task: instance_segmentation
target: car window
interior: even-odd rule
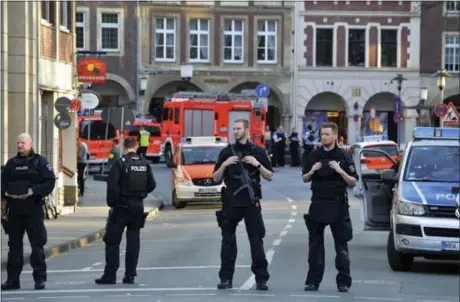
[[[182,147],[181,158],[182,156],[181,165],[202,164],[211,164],[216,163],[218,156],[220,152],[225,146],[200,146],[198,147]]]
[[[411,148],[409,152],[405,170],[404,180],[409,181],[420,181],[443,182],[451,182],[458,183],[460,180],[459,155],[459,146],[417,146]]]
[[[398,154],[398,149],[396,145],[370,145],[372,146],[367,146],[363,148],[366,149],[372,149],[382,151],[386,153],[391,156],[397,156]],[[375,152],[367,152],[365,151],[362,153],[364,157],[370,157],[368,158],[377,157],[382,157],[383,155],[379,153]]]

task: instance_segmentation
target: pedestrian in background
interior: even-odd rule
[[[338,126],[334,123],[326,123],[321,126],[320,131],[322,146],[315,149],[309,154],[303,168],[302,175],[304,183],[311,182],[312,198],[309,213],[304,215],[305,222],[309,232],[309,269],[306,281],[305,291],[317,291],[323,277],[325,266],[324,233],[326,225],[330,226],[334,241],[336,253],[336,258],[335,262],[338,273],[336,279],[337,287],[340,292],[347,292],[353,283],[350,272],[350,260],[347,242],[352,239],[352,226],[349,211],[347,188],[355,186],[358,178],[354,164],[350,157],[337,144]]]
[[[137,266],[140,248],[140,229],[144,227],[147,215],[144,212],[144,206],[143,201],[156,187],[155,179],[149,163],[141,156],[136,153],[136,143],[133,138],[129,137],[124,139],[124,147],[126,154],[119,159],[115,160],[108,173],[107,186],[107,204],[110,208],[109,215],[106,226],[106,232],[103,238],[105,245],[105,255],[106,263],[103,276],[95,280],[96,284],[116,284],[116,273],[119,268],[119,259],[120,253],[119,248],[125,228],[127,229],[126,236],[125,273],[122,282],[125,284],[132,284],[137,274],[136,270]]]
[[[276,166],[283,167],[284,167],[285,163],[285,151],[286,147],[287,135],[284,131],[284,130],[283,126],[279,126],[276,132],[273,136],[274,144],[275,142],[276,158]]]
[[[121,152],[119,144],[119,140],[116,138],[112,140],[112,147],[110,151],[108,163],[108,168],[109,170],[114,161],[120,158],[121,156]]]
[[[222,238],[221,249],[221,267],[219,272],[220,282],[217,289],[227,289],[232,288],[232,282],[235,270],[235,265],[237,254],[236,229],[239,222],[244,219],[250,245],[252,261],[251,269],[255,276],[257,290],[268,290],[267,282],[269,278],[268,265],[263,245],[263,239],[266,233],[262,215],[260,201],[262,197],[261,177],[271,182],[273,175],[273,170],[266,151],[249,141],[249,121],[245,119],[237,119],[233,124],[233,131],[236,143],[230,144],[220,152],[217,162],[214,168],[214,180],[217,184],[224,180],[226,188],[222,193],[223,205],[222,210],[216,212],[218,225],[221,229]]]
[[[145,130],[146,129],[142,126],[141,125],[139,132],[139,137],[138,142],[139,140],[139,145],[137,151],[138,155],[145,157],[149,146],[150,140],[150,132]]]
[[[289,135],[289,140],[290,144],[289,145],[291,160],[291,167],[298,167],[299,165],[299,149],[300,145],[298,136],[298,132],[297,132],[295,127],[293,127],[292,130],[290,137]]]
[[[28,133],[22,133],[17,140],[17,155],[7,162],[1,174],[1,199],[6,201],[7,228],[9,238],[8,242],[7,279],[1,286],[2,290],[20,289],[20,277],[23,267],[23,238],[26,231],[30,242],[32,252],[30,258],[30,263],[33,269],[33,276],[36,290],[44,289],[47,277],[44,247],[47,241],[47,232],[44,222],[44,215],[43,206],[45,197],[53,192],[56,179],[52,167],[44,157],[34,152],[32,145],[32,138]]]
[[[88,164],[89,157],[89,153],[87,145],[82,141],[79,138],[78,142],[77,159],[77,180],[79,192],[79,197],[83,197],[84,196],[85,186],[85,171]]]

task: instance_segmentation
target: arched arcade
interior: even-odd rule
[[[371,96],[367,101],[363,109],[360,126],[360,131],[359,136],[374,135],[381,135],[388,136],[388,139],[397,142],[402,133],[398,134],[398,126],[394,120],[394,101],[397,96],[390,92],[380,92]],[[376,113],[375,117],[371,119],[371,109],[374,108]],[[403,110],[403,104],[401,104],[401,110]]]

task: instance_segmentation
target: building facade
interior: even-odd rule
[[[291,1],[141,1],[139,8],[140,48],[139,78],[148,78],[146,89],[139,106],[142,113],[159,116],[164,98],[178,91],[203,91],[240,92],[245,89],[254,89],[260,83],[267,83],[270,87],[269,104],[267,122],[272,128],[282,124],[286,126],[290,125],[292,90],[291,78],[292,74],[293,13]],[[193,64],[193,74],[189,81],[182,80],[180,71],[183,64]]]
[[[447,104],[452,101],[460,111],[460,85],[459,81],[460,57],[460,1],[428,1],[421,4],[421,51],[420,64],[421,82],[423,86],[428,88],[428,99],[427,105],[432,106],[442,101]],[[437,84],[437,80],[432,75],[443,67],[452,77],[446,80],[446,84],[442,96]]]
[[[136,1],[78,1],[75,18],[76,42],[77,52],[80,51],[77,55],[77,60],[88,58],[98,58],[105,61],[107,68],[106,83],[102,84],[92,84],[90,88],[101,96],[101,100],[99,107],[121,106],[122,105],[133,104],[136,102],[137,72],[137,29],[136,10],[137,6]],[[88,54],[82,54],[83,51],[92,52]]]
[[[347,143],[355,142],[356,138],[364,135],[381,134],[386,135],[393,140],[403,142],[411,138],[411,130],[416,124],[416,110],[406,108],[417,104],[420,96],[419,68],[420,40],[420,11],[415,3],[410,1],[298,1],[295,5],[295,60],[294,89],[296,104],[293,111],[296,126],[304,130],[309,123],[316,128],[319,123],[327,120],[336,122],[340,128],[340,136],[344,137]],[[398,125],[394,120],[394,98],[399,94],[401,99],[401,105],[404,121]],[[397,81],[391,80],[401,73],[405,79],[399,93],[397,87]],[[376,118],[369,118],[375,109]]]
[[[54,125],[53,120],[57,114],[54,104],[59,97],[65,96],[71,99],[75,98],[74,81],[75,66],[74,61],[74,21],[75,5],[74,1],[43,1],[39,2],[29,1],[4,1],[0,3],[1,11],[1,86],[1,118],[0,131],[2,135],[0,148],[2,165],[17,153],[16,140],[19,133],[28,132],[33,136],[33,148],[39,153],[45,156],[59,176],[55,198],[59,203],[76,204],[76,176],[67,176],[62,173],[65,167],[76,172],[75,127],[60,131]]]

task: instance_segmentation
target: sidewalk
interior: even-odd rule
[[[94,181],[91,177],[86,180],[85,197],[80,203],[75,213],[59,217],[55,220],[45,220],[45,224],[48,232],[48,240],[45,249],[46,257],[55,256],[77,248],[85,246],[95,241],[102,239],[105,232],[105,226],[109,208],[106,205],[105,196],[106,186],[105,182]],[[144,201],[145,211],[149,213],[148,220],[153,219],[163,207],[163,199],[152,193]],[[2,271],[6,268],[6,264],[8,249],[8,236],[1,229],[1,258],[2,262],[1,267]],[[24,236],[24,263],[28,265],[31,250],[27,235],[26,233]]]

